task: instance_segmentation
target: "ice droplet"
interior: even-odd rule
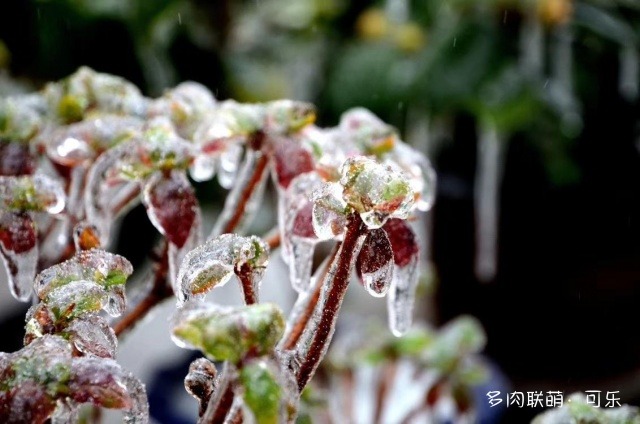
[[[189,169],[190,174],[193,179],[198,182],[208,181],[215,175],[216,167],[216,161],[214,157],[207,155],[202,154],[198,154],[194,159],[192,164]]]
[[[37,232],[33,221],[30,215],[26,213],[16,213],[0,212],[0,250],[4,264],[7,270],[10,290],[13,296],[20,301],[27,301],[31,298],[38,259]]]
[[[234,185],[238,172],[243,150],[242,146],[238,143],[229,143],[224,151],[218,156],[218,181],[221,186],[226,189],[230,189]]]
[[[393,277],[394,271],[394,259],[391,245],[385,231],[381,229],[376,229],[370,231],[363,243],[356,261],[356,269],[362,280],[364,286],[368,293],[375,297],[383,297],[387,293]]]

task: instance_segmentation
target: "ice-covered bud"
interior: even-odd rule
[[[343,188],[343,196],[348,205],[359,213],[364,223],[370,228],[380,228],[388,218],[397,218],[406,219],[411,211],[416,195],[413,190],[408,179],[404,173],[398,172],[371,159],[364,157],[354,157],[347,160],[342,166],[340,183]]]
[[[43,116],[46,109],[46,105],[43,98],[35,93],[31,95],[10,97],[0,100],[0,140],[10,142],[27,142],[34,137],[43,125]]]
[[[124,79],[110,74],[98,73],[88,67],[82,67],[77,71],[60,82],[48,84],[43,91],[43,95],[47,100],[50,110],[54,111],[54,117],[65,123],[77,122],[83,119],[91,112],[111,113],[136,116],[143,116],[147,106],[147,102],[137,87]]]
[[[189,371],[184,381],[185,388],[189,394],[190,394],[199,401],[200,407],[200,416],[204,413],[210,398],[216,388],[216,384],[217,370],[212,362],[205,358],[198,358],[192,362],[189,368]]]
[[[436,174],[429,160],[421,153],[405,143],[398,141],[393,150],[386,158],[384,163],[404,173],[409,179],[413,191],[417,194],[415,208],[421,211],[426,211],[431,209],[435,200],[436,190]]]
[[[0,199],[4,210],[19,211],[46,212],[50,214],[58,214],[64,209],[66,198],[63,187],[60,182],[45,175],[38,174],[33,176],[26,176],[12,177],[0,176]]]
[[[265,132],[279,134],[287,134],[296,132],[313,123],[316,117],[316,110],[313,104],[305,102],[288,100],[278,100],[267,103],[264,107],[264,128]]]
[[[233,308],[223,307],[201,303],[189,303],[174,317],[173,339],[179,346],[199,349],[210,359],[216,361],[229,361],[235,364],[248,357],[262,356],[271,353],[284,332],[285,323],[283,314],[277,306],[268,303],[251,305]]]
[[[40,299],[49,304],[55,304],[62,310],[62,306],[77,303],[74,307],[74,315],[86,312],[93,311],[98,304],[110,314],[116,316],[122,313],[125,307],[124,292],[124,284],[133,271],[132,265],[124,257],[112,254],[101,250],[93,249],[91,250],[78,252],[74,257],[64,262],[46,269],[36,277],[35,290]],[[73,283],[78,290],[64,287]],[[103,292],[107,299],[103,299]]]
[[[363,108],[353,108],[344,113],[341,117],[339,128],[344,136],[354,141],[357,145],[362,153],[366,155],[372,155],[380,158],[385,154],[393,150],[397,141],[397,134],[395,128],[385,123],[367,109]]]
[[[149,117],[162,116],[169,117],[178,130],[181,136],[186,138],[191,139],[196,128],[201,122],[204,116],[213,110],[216,105],[216,100],[211,91],[204,86],[196,82],[190,81],[182,83],[171,89],[166,91],[162,97],[156,100],[151,103],[148,111]]]
[[[255,236],[244,237],[233,234],[224,234],[209,241],[187,253],[179,269],[177,281],[180,290],[177,294],[180,304],[196,295],[203,296],[215,287],[224,285],[243,265],[247,265],[253,274],[254,284],[259,283],[268,262],[269,252],[269,247],[263,240]]]
[[[111,359],[73,356],[71,344],[62,337],[50,335],[45,335],[19,351],[11,354],[0,354],[0,399],[0,414],[3,418],[3,422],[14,424],[27,422],[34,423],[43,423],[53,414],[58,402],[91,403],[101,407],[128,410],[123,422],[142,424],[148,422],[148,407],[145,400],[144,386]]]
[[[73,233],[74,244],[76,251],[86,250],[90,250],[96,248],[100,248],[100,236],[96,226],[90,224],[85,221],[82,221],[75,226]]]

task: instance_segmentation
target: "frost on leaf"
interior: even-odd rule
[[[371,159],[363,157],[354,157],[347,160],[342,167],[340,182],[344,189],[343,195],[345,200],[360,216],[368,228],[380,228],[389,217],[406,219],[409,215],[414,204],[415,194],[405,174],[384,166]]]
[[[229,361],[233,363],[237,363],[248,355],[255,356],[261,356],[272,352],[276,344],[282,336],[285,324],[283,315],[279,308],[272,304],[257,304],[234,308],[223,307],[197,302],[190,302],[174,316],[173,340],[180,346],[199,349],[210,359],[214,361]]]
[[[419,246],[415,234],[407,222],[399,219],[389,219],[383,227],[390,241],[393,251],[394,267],[393,278],[387,300],[388,315],[389,325],[393,334],[397,336],[403,335],[411,326],[415,297],[415,293],[418,281]]]
[[[198,205],[194,190],[189,183],[185,175],[181,172],[172,172],[168,175],[156,174],[145,187],[143,195],[143,200],[146,206],[149,217],[154,226],[172,243],[180,248],[185,244],[195,222]]]
[[[15,424],[27,422],[37,424],[44,423],[54,412],[58,400],[67,403],[91,403],[102,407],[127,410],[126,422],[145,423],[149,420],[146,403],[140,404],[138,395],[129,388],[137,387],[129,382],[133,378],[111,359],[82,357],[73,357],[70,343],[58,336],[46,335],[34,341],[20,351],[10,354],[0,354],[0,403],[0,414],[8,424]],[[135,413],[136,419],[127,421]],[[144,388],[138,383],[137,389],[142,388],[144,394]]]
[[[61,306],[67,303],[84,299],[87,303],[82,302],[73,309],[85,306],[87,311],[91,311],[98,303],[112,316],[120,315],[125,309],[124,284],[133,271],[131,264],[124,257],[93,248],[92,250],[78,252],[74,257],[62,263],[46,269],[36,277],[35,288],[37,294],[41,300]],[[69,288],[64,287],[72,283],[82,286],[83,290],[77,295]],[[106,296],[106,303],[102,303],[102,295]],[[75,300],[74,296],[81,296]],[[87,297],[82,298],[85,292]],[[86,310],[82,309],[78,313]]]
[[[356,261],[356,269],[361,280],[367,291],[374,297],[383,297],[387,292],[391,284],[394,272],[394,266],[392,246],[385,231],[381,229],[375,229],[368,232]]]
[[[244,237],[233,234],[224,234],[207,242],[191,251],[186,255],[178,272],[177,284],[179,288],[178,297],[180,304],[196,295],[202,297],[215,287],[224,285],[245,263],[251,269],[254,285],[258,285],[268,262],[269,249],[267,244],[257,236]]]

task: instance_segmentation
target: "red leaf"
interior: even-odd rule
[[[37,239],[37,233],[34,222],[28,213],[19,212],[17,213],[4,213],[0,218],[0,241],[6,250],[15,252],[17,254],[23,253],[30,250],[35,246]]]
[[[294,219],[292,231],[294,235],[301,237],[313,239],[317,238],[314,231],[313,226],[312,220],[313,204],[309,201],[305,206],[298,211]]]
[[[184,174],[174,171],[170,176],[164,176],[149,183],[145,190],[145,201],[150,219],[159,231],[165,235],[169,241],[178,247],[183,247],[190,233],[196,217],[197,200],[193,189]]]
[[[101,358],[81,358],[74,362],[71,372],[70,380],[68,384],[71,398],[77,402],[84,403],[88,402],[108,408],[121,409],[129,409],[132,403],[130,397],[120,379],[121,372],[115,362]]]
[[[366,273],[375,272],[390,261],[393,255],[392,248],[384,231],[380,229],[373,229],[375,230],[370,230],[364,242],[357,259],[356,268],[359,274]]]
[[[281,138],[276,140],[274,153],[275,163],[275,168],[279,185],[284,188],[288,187],[293,178],[303,173],[313,171],[315,167],[312,155],[297,142],[287,138]]]
[[[22,143],[12,142],[0,142],[0,175],[7,176],[14,176],[32,174],[34,170],[34,161],[29,151],[28,145]]]
[[[419,246],[417,242],[415,234],[406,221],[399,219],[389,219],[386,224],[382,227],[386,232],[391,244],[394,256],[394,260],[397,266],[402,267],[410,263],[413,257],[419,253]]]

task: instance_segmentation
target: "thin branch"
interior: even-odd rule
[[[236,275],[240,281],[245,303],[247,305],[258,303],[258,294],[255,289],[254,280],[252,269],[250,265],[245,262],[240,268],[235,270]]]

